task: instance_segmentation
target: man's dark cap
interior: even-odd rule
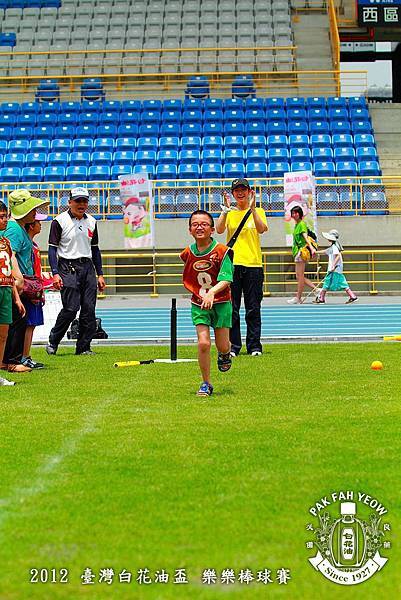
[[[237,178],[239,179],[235,179],[232,181],[231,190],[233,191],[238,187],[243,186],[249,189],[250,189],[250,186],[248,180],[244,178]]]

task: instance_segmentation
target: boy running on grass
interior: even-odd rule
[[[4,203],[0,201],[0,365],[2,364],[9,326],[13,322],[12,313],[12,307],[13,301],[21,316],[25,316],[25,309],[20,299],[17,287],[17,283],[22,290],[23,284],[23,278],[9,241],[2,233],[6,229],[8,220],[8,209]],[[15,383],[0,376],[0,386],[13,386]]]
[[[192,293],[191,304],[192,321],[196,327],[198,340],[198,359],[203,381],[197,393],[198,396],[210,396],[213,392],[213,387],[210,382],[210,326],[214,329],[216,346],[218,351],[218,357],[217,364],[220,371],[226,371],[230,369],[231,365],[229,333],[232,317],[232,310],[230,284],[233,280],[233,251],[226,246],[216,241],[211,237],[215,230],[213,217],[207,212],[202,210],[195,210],[189,218],[189,231],[196,242],[186,248],[179,256],[185,264],[183,275],[183,283],[185,288]]]

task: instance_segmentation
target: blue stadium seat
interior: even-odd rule
[[[317,197],[317,212],[319,216],[333,216],[338,214],[339,208],[339,197],[337,191],[320,191],[318,190],[316,195]]]
[[[39,166],[43,167],[44,164],[46,164],[47,155],[45,153],[41,152],[33,152],[35,153],[28,152],[25,157],[25,165],[31,167],[35,166]]]
[[[88,174],[89,180],[94,181],[106,181],[110,180],[111,170],[110,166],[100,165],[91,165],[88,170]]]
[[[79,114],[79,113],[81,109],[81,103],[79,102],[73,101],[70,101],[66,102],[62,102],[60,106],[60,114],[67,113],[72,113]]]
[[[159,138],[159,150],[176,150],[179,148],[180,142],[179,143],[180,138],[177,136],[164,136]]]
[[[235,149],[228,148],[223,151],[223,158],[224,162],[234,163],[243,162],[244,162],[245,158],[245,154],[243,149],[239,149],[233,148]]]
[[[30,152],[42,152],[46,153],[49,151],[50,147],[50,141],[46,139],[34,139],[29,142],[29,148]]]
[[[355,152],[354,148],[346,147],[335,147],[334,150],[334,159],[336,163],[340,162],[341,161],[355,161]]]
[[[266,108],[265,113],[265,117],[267,122],[274,121],[282,121],[286,122],[287,118],[286,112],[284,108],[280,107],[276,107],[278,108]]]
[[[51,166],[45,167],[43,173],[43,177],[44,181],[54,182],[58,182],[65,181],[66,174],[66,170],[65,166],[59,165],[55,165]]]
[[[339,207],[341,215],[346,216],[352,216],[356,214],[356,210],[361,208],[361,197],[359,192],[354,188],[349,187],[347,188],[340,188],[339,195]]]
[[[246,177],[251,178],[267,178],[267,166],[266,162],[257,162],[249,161],[246,165]]]
[[[15,139],[15,135],[11,136],[12,128],[8,126],[0,126],[0,140],[7,140],[7,141],[12,137],[14,137]],[[24,136],[23,138],[16,138],[17,139],[29,139],[29,138]]]
[[[78,113],[65,113],[63,112],[58,115],[58,124],[62,126],[64,125],[65,126],[76,127],[78,123],[78,117],[79,119]]]
[[[239,123],[245,120],[245,114],[243,110],[235,108],[233,109],[226,109],[224,115],[224,121],[227,123]],[[261,120],[261,122],[264,122],[264,112],[262,111],[262,115],[260,119],[256,118],[257,119],[253,119],[247,118],[246,120],[255,121]],[[257,113],[259,111],[250,111]],[[206,110],[205,112],[205,119],[206,117]]]
[[[143,100],[142,103],[142,109],[145,111],[150,111],[161,112],[163,105],[161,100],[153,99],[149,99],[147,100]]]
[[[183,106],[183,110],[185,110],[198,109],[203,110],[203,103],[202,99],[198,98],[187,98],[187,96],[184,100]]]
[[[328,135],[330,131],[329,123],[326,121],[314,121],[310,122],[310,134],[312,138],[312,136],[321,135]]]
[[[137,138],[139,129],[137,125],[131,124],[120,124],[117,129],[117,137],[125,138],[126,137],[132,137]],[[148,130],[139,134],[144,137],[149,136],[158,137],[158,131],[154,132],[149,132]]]
[[[287,148],[277,147],[270,147],[267,152],[267,155],[269,163],[273,163],[275,162],[280,163],[288,161],[289,157],[289,152]]]
[[[140,122],[144,122],[140,117],[140,112],[136,110],[130,110],[128,111],[122,111],[119,115],[119,123],[122,124],[137,124]]]
[[[105,151],[94,151],[91,156],[91,159],[92,165],[97,166],[111,166],[113,157],[111,152]]]
[[[42,136],[41,128],[37,128],[33,129],[32,127],[20,126],[22,127],[15,127],[12,131],[9,127],[5,127],[4,130],[9,132],[9,138],[11,135],[11,130],[12,132],[12,138],[19,140],[19,139],[24,140],[31,140],[35,135],[35,137],[51,139],[53,134],[49,135],[49,128],[45,128],[44,135]],[[1,127],[0,129],[0,137],[1,135]]]
[[[280,217],[284,216],[284,193],[281,191],[272,191],[270,195],[270,216],[275,216]]]
[[[161,114],[161,119],[162,123],[175,123],[180,124],[181,122],[181,110],[169,110],[167,111],[163,111]]]
[[[153,125],[159,125],[161,119],[161,115],[159,111],[147,110],[143,110],[140,115],[140,122],[143,124],[148,125],[146,124]],[[120,117],[120,121],[123,114],[123,113],[121,113]]]
[[[43,181],[43,168],[41,167],[23,167],[21,171],[21,181],[26,182],[39,182]]]
[[[212,110],[205,110],[203,114],[203,119],[204,123],[223,123],[223,110],[210,109]],[[199,121],[199,114],[201,111],[197,111],[191,110],[193,111],[184,111],[184,115],[186,114],[195,113],[198,115],[198,119],[192,119],[186,122],[195,122]]]
[[[7,114],[16,115],[20,113],[20,104],[15,102],[11,102],[7,103],[5,102],[0,105],[0,114]]]
[[[0,114],[0,126],[5,127],[11,128],[15,126],[16,124],[16,116],[11,114]]]
[[[203,103],[204,110],[219,110],[223,111],[224,109],[224,103],[223,99],[219,98],[209,98],[205,99],[204,104]]]
[[[362,134],[371,134],[372,132],[372,128],[370,120],[358,120],[356,121],[352,121],[351,126],[353,135]]]
[[[93,139],[89,138],[84,137],[80,138],[77,138],[72,141],[72,150],[77,151],[85,151],[92,152],[93,146]]]
[[[248,97],[254,97],[256,93],[256,90],[254,86],[253,80],[251,75],[237,75],[234,80],[232,84],[232,99],[244,99]]]
[[[276,134],[278,135],[269,135],[267,138],[266,146],[268,149],[271,148],[285,148],[285,150],[288,146],[288,139],[286,135]]]
[[[266,109],[270,110],[275,109],[284,109],[285,103],[284,98],[269,97],[265,101],[265,105]]]
[[[257,147],[258,148],[254,148],[250,147],[252,148],[247,148],[245,155],[247,163],[250,162],[267,162],[267,152],[265,148],[261,148]]]
[[[291,170],[292,172],[303,171],[312,171],[312,163],[309,161],[295,161],[291,163]]]
[[[64,151],[65,152],[61,152],[57,151],[58,152],[51,152],[48,154],[48,158],[47,162],[49,167],[57,166],[61,166],[66,167],[68,163],[69,157],[69,153]]]
[[[21,169],[17,167],[4,167],[0,169],[0,178],[3,184],[4,183],[11,183],[20,181],[21,171]]]
[[[347,101],[345,97],[329,97],[327,100],[327,105],[329,109],[342,108],[346,108],[347,106]]]
[[[334,148],[353,148],[354,144],[353,142],[353,138],[351,134],[335,134],[332,138],[332,143]]]
[[[352,97],[348,98],[348,104],[350,108],[350,109],[357,108],[365,108],[367,107],[367,103],[365,97]]]
[[[130,150],[124,150],[122,151],[115,151],[113,155],[113,162],[114,166],[128,166],[132,167],[135,161],[135,155],[134,151]]]
[[[99,126],[104,125],[114,125],[114,124],[119,122],[119,113],[109,112],[104,112],[99,114],[98,124]]]
[[[27,140],[11,140],[8,144],[8,152],[24,154],[29,151],[29,141]]]
[[[189,215],[192,211],[197,209],[199,205],[198,193],[188,192],[186,193],[177,193],[176,199],[177,217],[185,217]],[[185,211],[183,215],[180,211]]]
[[[309,136],[305,134],[293,134],[289,136],[289,147],[292,148],[305,148],[309,146]]]
[[[287,126],[285,121],[268,121],[266,124],[266,135],[269,136],[273,136],[271,135],[278,136],[286,136],[287,132]]]
[[[358,162],[365,161],[378,161],[377,152],[375,147],[371,146],[365,146],[361,147],[356,148],[356,158]]]
[[[333,160],[333,150],[329,147],[313,147],[312,150],[312,158],[314,162],[325,162],[329,161],[329,162]]]
[[[52,101],[54,102],[41,102],[40,105],[40,113],[45,114],[49,113],[53,113],[57,114],[60,113],[60,102],[56,101]]]
[[[68,125],[63,126],[59,125],[54,129],[54,138],[63,139],[68,139],[73,140],[76,135],[76,131],[75,127]],[[37,137],[41,137],[39,131],[34,133]],[[48,137],[47,139],[52,139]]]
[[[188,150],[192,149],[196,150],[201,148],[201,137],[199,136],[183,136],[181,139],[181,149],[184,149]]]
[[[305,108],[305,99],[301,97],[290,97],[286,98],[286,103],[287,111],[289,110],[287,109],[301,108]]]
[[[38,126],[49,125],[53,127],[57,126],[58,120],[58,115],[55,113],[40,113],[37,117],[36,123]]]
[[[155,152],[156,154],[158,147],[158,138],[156,137],[140,137],[137,141],[136,147],[138,151],[148,151]],[[134,148],[128,148],[131,150]]]
[[[114,149],[114,138],[110,137],[99,137],[94,140],[94,145],[93,147],[95,151],[101,151],[112,152]]]
[[[200,179],[200,168],[199,163],[180,163],[178,167],[178,177],[181,179]]]
[[[78,123],[80,125],[86,125],[95,127],[99,124],[98,123],[99,118],[97,113],[95,112],[85,112],[79,114],[79,118]]]
[[[96,136],[96,126],[94,125],[79,125],[76,127],[75,134],[76,138],[95,138]]]
[[[368,146],[375,146],[375,142],[374,137],[372,134],[368,133],[369,134],[356,134],[354,137],[354,142],[355,148],[363,147]]]
[[[103,102],[103,111],[110,112],[112,112],[116,114],[120,113],[122,108],[121,103],[121,101],[117,100],[107,100]]]
[[[140,100],[123,100],[121,104],[121,112],[134,110],[139,111],[141,110],[141,104]]]
[[[370,215],[383,215],[388,214],[388,203],[384,192],[380,191],[364,191],[364,202],[365,214]]]
[[[75,166],[71,166],[67,167],[66,172],[66,180],[73,181],[81,182],[86,181],[88,176],[87,167],[82,165],[73,165]]]
[[[222,176],[222,166],[220,162],[218,163],[203,163],[201,167],[201,172],[202,178],[207,179],[220,179]]]
[[[117,180],[120,175],[132,174],[133,167],[132,165],[122,164],[114,164],[111,169],[111,179],[113,180]]]
[[[8,153],[4,155],[3,162],[4,167],[13,167],[22,168],[24,164],[25,160],[25,156],[19,153]]]
[[[291,162],[296,161],[310,161],[311,157],[311,152],[309,148],[310,147],[291,147],[290,145],[290,158]]]
[[[157,159],[156,159],[158,164],[168,164],[177,165],[178,161],[178,154],[177,150],[160,150],[157,154]]]
[[[175,197],[173,191],[168,191],[165,189],[156,190],[155,199],[155,217],[159,219],[173,218],[176,217],[176,212]],[[169,182],[161,182],[160,183],[166,184]]]
[[[70,152],[72,148],[72,139],[56,138],[50,142],[50,147],[52,152]]]
[[[204,136],[202,146],[203,149],[218,149],[222,150],[223,146],[223,140],[222,136],[217,136],[211,135],[213,136]]]
[[[183,102],[179,99],[174,99],[176,98],[172,99],[165,99],[163,102],[163,109],[166,110],[175,110],[177,109],[182,110],[183,106]]]
[[[155,174],[157,179],[177,179],[177,169],[176,165],[168,164],[157,164]]]
[[[310,141],[312,148],[317,148],[321,147],[325,148],[331,146],[331,142],[332,140],[330,135],[328,134],[314,134],[310,136]]]
[[[334,162],[330,161],[315,161],[314,164],[314,173],[316,177],[335,177],[335,166]]]
[[[350,119],[351,121],[356,120],[370,120],[370,117],[369,112],[367,108],[351,108],[350,111]]]
[[[331,133],[334,135],[337,134],[347,134],[351,133],[351,126],[349,122],[350,121],[342,120],[334,120],[330,122]]]
[[[372,177],[380,176],[381,174],[381,170],[378,162],[374,160],[375,161],[361,161],[359,164],[359,172],[361,176]]]
[[[309,109],[324,109],[326,106],[326,98],[322,97],[310,97],[306,98],[306,104]]]
[[[307,117],[306,112],[304,108],[287,108],[287,118],[289,122],[292,121],[306,121]],[[320,119],[315,119],[318,120],[322,120]]]
[[[126,151],[124,150],[134,151],[137,145],[136,139],[132,137],[119,137],[115,139],[115,151]],[[157,138],[156,140],[156,145],[157,143]]]
[[[262,98],[252,97],[254,98],[247,98],[245,101],[245,106],[246,110],[253,109],[264,109],[264,99]]]
[[[90,161],[90,152],[86,151],[73,151],[75,152],[71,152],[69,156],[69,160],[70,166],[85,166],[89,165]]]
[[[182,125],[182,127],[181,132],[183,137],[200,137],[202,134],[202,124],[200,123],[186,123]]]
[[[328,119],[328,114],[326,109],[324,108],[313,108],[308,110],[308,119],[310,122],[315,121],[327,121]]]
[[[160,136],[167,137],[179,137],[181,134],[181,127],[180,123],[162,123],[160,127],[159,134]]]
[[[23,113],[33,113],[38,114],[40,111],[40,103],[36,102],[22,102],[20,106],[20,112]]]
[[[23,113],[19,114],[15,117],[12,115],[0,115],[0,124],[5,125],[20,126],[35,127],[37,120],[37,115],[30,113]]]
[[[200,164],[200,159],[201,155],[200,150],[191,150],[193,149],[188,150],[184,149],[185,150],[180,150],[178,158],[179,162],[179,163],[194,164]]]
[[[349,116],[347,108],[330,108],[328,111],[328,116],[330,121],[347,121],[349,120]]]
[[[156,151],[150,150],[144,150],[138,149],[136,152],[135,159],[136,163],[143,163],[148,165],[152,165],[154,166],[156,162]]]
[[[336,166],[337,174],[340,177],[356,177],[358,174],[358,166],[356,162],[354,161],[345,161],[341,162],[337,162]]]
[[[245,144],[244,138],[243,136],[235,135],[229,135],[224,137],[224,148],[227,149],[243,149]]]
[[[135,173],[139,173],[146,172],[150,178],[153,178],[155,174],[155,166],[151,164],[141,163],[134,165],[132,172]]]
[[[205,136],[222,136],[223,134],[223,126],[222,122],[205,122],[203,125],[203,129],[202,129],[204,137]],[[192,126],[194,127],[197,124],[185,124],[184,126],[183,124],[183,129]]]
[[[223,152],[219,147],[218,149],[212,148],[206,148],[202,150],[201,157],[202,163],[205,164],[210,163],[208,164],[222,163],[223,161]]]
[[[246,136],[258,135],[262,135],[264,136],[266,132],[266,126],[264,122],[246,122],[244,132]]]
[[[223,167],[223,174],[224,178],[237,178],[244,177],[245,173],[245,166],[243,162],[226,162]]]
[[[247,149],[265,149],[267,145],[267,141],[265,136],[255,135],[249,135],[251,136],[246,136],[245,140],[245,144]],[[286,147],[286,138],[284,142],[284,143]]]
[[[283,177],[284,173],[290,172],[290,166],[288,162],[286,161],[282,161],[280,162],[270,162],[268,166],[268,172],[270,177],[273,178],[279,177]]]

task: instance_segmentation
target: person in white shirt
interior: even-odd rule
[[[79,325],[79,334],[76,345],[76,354],[94,354],[91,350],[90,345],[92,338],[96,331],[95,309],[98,289],[103,292],[106,284],[103,276],[101,255],[98,245],[98,234],[96,221],[93,216],[87,214],[89,195],[87,188],[74,188],[70,190],[69,205],[69,210],[61,213],[52,221],[49,236],[49,262],[54,278],[53,286],[56,290],[60,290],[63,307],[58,316],[56,322],[49,335],[49,344],[45,347],[48,355],[55,355],[59,344],[80,308]]]
[[[340,291],[344,290],[348,296],[346,303],[347,304],[353,303],[359,299],[351,289],[344,275],[343,270],[342,246],[339,241],[339,232],[333,229],[328,232],[322,232],[322,236],[332,243],[327,249],[318,252],[320,253],[325,253],[328,257],[328,270],[323,282],[323,286],[320,294],[316,297],[315,302],[319,304],[324,303],[327,291]]]

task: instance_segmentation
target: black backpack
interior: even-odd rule
[[[108,335],[102,327],[102,323],[101,318],[96,318],[96,330],[94,335],[92,339],[108,339]],[[74,319],[67,334],[67,338],[73,340],[78,339],[79,335],[79,323],[78,319]]]

